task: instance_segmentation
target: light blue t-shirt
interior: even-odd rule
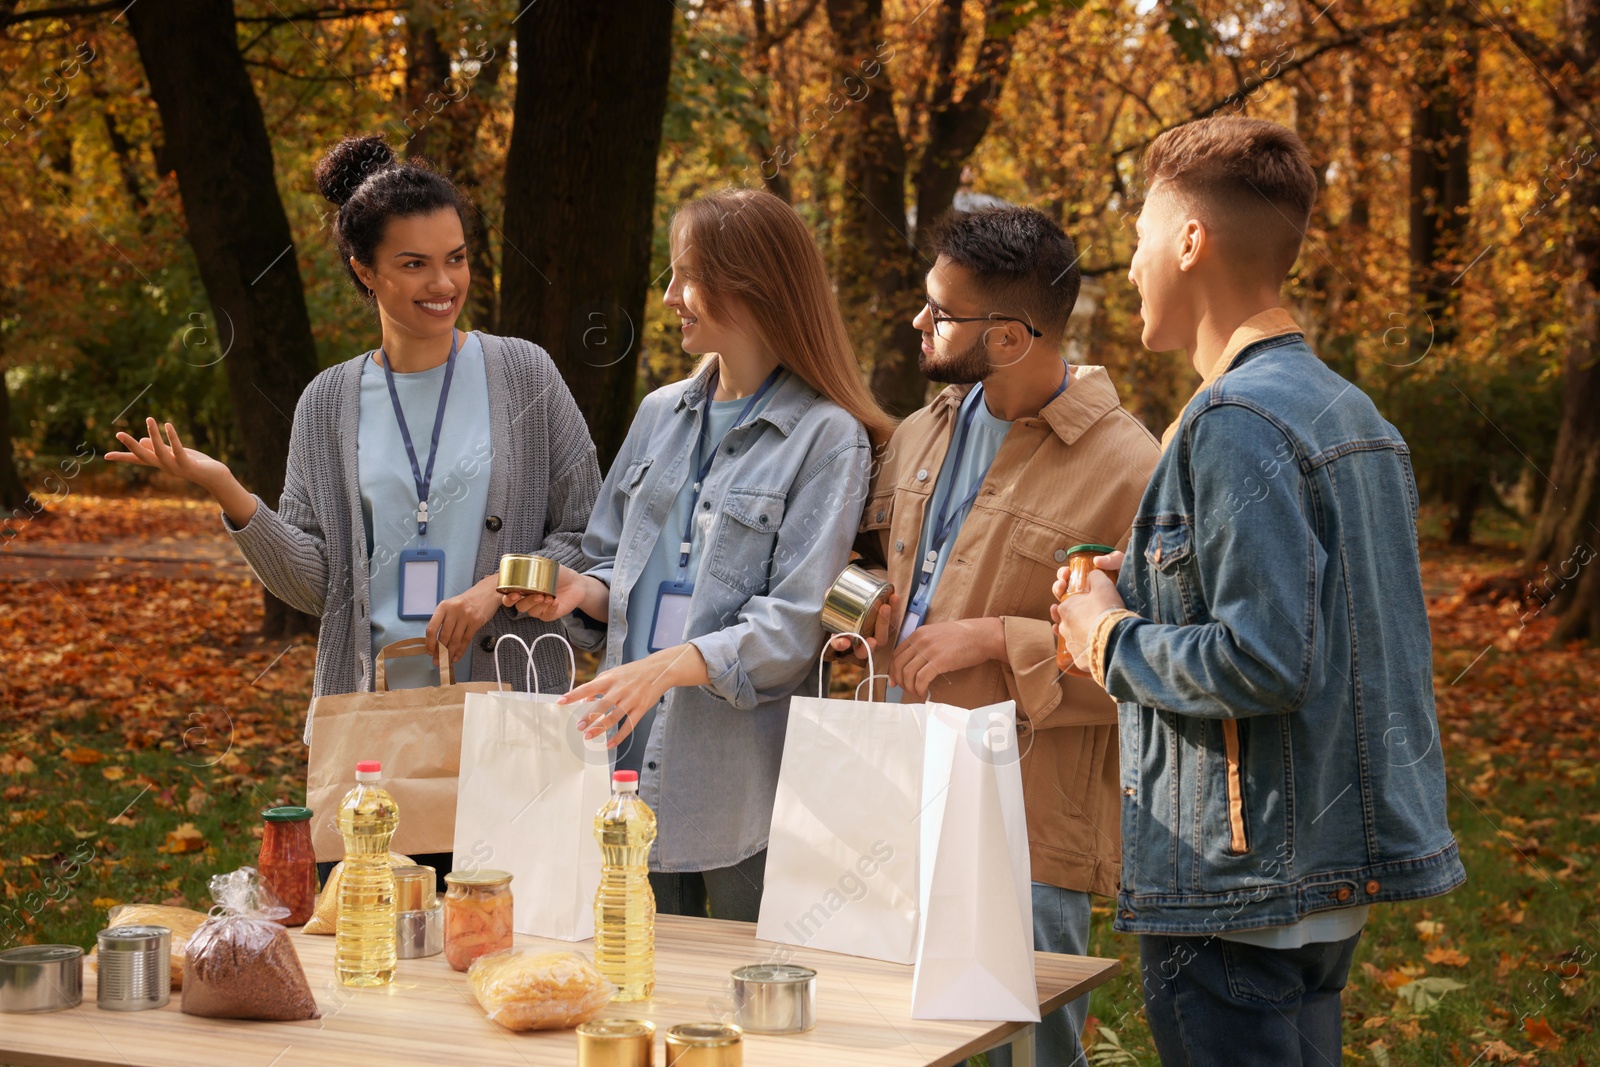
[[[925,513],[924,523],[918,544],[918,574],[932,542],[940,508],[949,499],[951,509],[966,499],[983,480],[1012,426],[1011,422],[997,418],[989,412],[980,389],[974,388],[964,399],[957,416],[956,428]],[[937,553],[932,574],[923,575],[916,588],[915,601],[921,604],[930,604],[964,522],[971,509],[969,503],[954,512],[953,528]],[[971,414],[965,449],[957,466],[955,453],[961,424]],[[901,688],[891,686],[886,695],[887,702],[901,702],[903,695]]]
[[[428,534],[418,536],[416,484],[381,365],[369,356],[361,372],[358,435],[358,481],[368,550],[373,654],[395,640],[424,636],[428,621],[399,619],[399,553],[407,548],[431,547],[445,551],[443,598],[461,594],[479,578],[474,573],[487,504],[491,454],[489,397],[483,353],[476,335],[468,333],[458,351],[429,490]],[[420,468],[426,472],[431,438],[446,366],[393,376]],[[424,655],[389,660],[386,670],[390,690],[439,685],[437,667]],[[471,678],[471,648],[454,667],[457,679]]]
[[[661,583],[680,579],[679,554],[680,539],[693,507],[693,478],[696,455],[691,451],[688,471],[680,487],[650,556],[629,598],[628,623],[622,662],[632,662],[647,657]],[[615,769],[639,771],[657,711],[652,708],[637,724],[632,734],[620,746]],[[708,422],[707,448],[715,448],[733,425],[750,398],[711,402]],[[689,581],[697,581],[701,549],[713,517],[710,512],[697,516],[692,528],[687,575]],[[752,409],[746,421],[756,418],[776,391],[776,382]],[[669,642],[674,645],[689,635],[682,635]]]

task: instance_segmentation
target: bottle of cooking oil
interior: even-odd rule
[[[614,1000],[633,1001],[649,999],[654,987],[654,929],[655,903],[648,877],[648,855],[657,832],[655,815],[638,795],[638,774],[631,771],[616,771],[613,776],[614,794],[595,817],[595,835],[602,849],[602,875],[595,902],[595,964],[600,973],[619,988]]]
[[[336,971],[339,982],[348,986],[382,986],[392,981],[396,970],[395,909],[392,870],[388,858],[390,842],[399,820],[394,800],[379,784],[381,762],[364,761],[356,763],[356,785],[341,801],[338,819],[345,846],[344,866],[338,901],[336,941]]]

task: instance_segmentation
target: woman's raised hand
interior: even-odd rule
[[[246,525],[254,514],[255,500],[238,482],[227,465],[203,453],[184,446],[174,425],[169,422],[160,427],[153,418],[146,418],[148,437],[136,439],[126,432],[117,432],[116,437],[128,450],[106,453],[105,460],[153,467],[203,488],[219,501],[231,521],[237,526]]]
[[[557,590],[554,596],[541,593],[506,593],[501,603],[515,608],[519,613],[547,622],[552,622],[562,618],[583,606],[586,592],[586,583],[601,584],[561,564],[558,574]]]

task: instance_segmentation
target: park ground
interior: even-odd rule
[[[98,497],[77,492],[53,503],[49,517],[21,522],[0,554],[0,943],[91,943],[109,908],[131,900],[208,907],[208,876],[254,860],[264,807],[303,801],[306,750],[299,740],[315,655],[310,639],[265,644],[257,637],[261,599],[206,503],[178,497]],[[1600,860],[1598,653],[1588,646],[1550,647],[1552,620],[1516,577],[1515,528],[1479,530],[1482,546],[1447,548],[1424,523],[1424,580],[1433,632],[1440,732],[1448,773],[1449,812],[1468,874],[1468,884],[1443,898],[1374,908],[1344,995],[1346,1063],[1375,1065],[1600,1064],[1596,1033],[1600,929],[1595,872]],[[1093,994],[1086,1042],[1093,1065],[1157,1063],[1139,1003],[1136,941],[1112,931],[1109,906],[1097,907],[1091,953],[1122,959],[1124,975]]]

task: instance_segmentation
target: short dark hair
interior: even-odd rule
[[[929,245],[934,256],[941,256],[973,273],[987,296],[1004,306],[998,309],[1011,312],[1047,333],[1058,333],[1064,329],[1077,299],[1081,283],[1076,246],[1056,222],[1034,208],[1009,206],[988,208],[970,212],[951,210],[934,225]]]
[[[1165,182],[1216,231],[1229,257],[1239,263],[1259,263],[1281,281],[1288,273],[1298,255],[1318,189],[1317,173],[1304,143],[1291,128],[1264,120],[1227,114],[1193,121],[1164,132],[1149,145],[1143,158],[1148,188]]]
[[[345,269],[363,296],[369,295],[348,261],[352,258],[370,267],[390,219],[415,217],[451,207],[456,210],[469,241],[472,235],[470,201],[450,180],[422,161],[397,162],[393,151],[381,136],[348,137],[332,147],[316,164],[314,176],[319,192],[339,209],[332,229]]]

